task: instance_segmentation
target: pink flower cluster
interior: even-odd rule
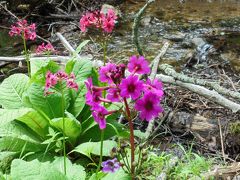
[[[46,75],[46,79],[44,93],[45,95],[50,94],[52,93],[48,91],[50,90],[49,89],[55,86],[59,81],[63,82],[64,81],[66,82],[66,86],[71,89],[73,89],[77,91],[78,91],[78,85],[75,81],[75,79],[76,79],[74,74],[72,73],[69,75],[62,71],[58,71],[58,72],[54,74],[49,71],[48,71]]]
[[[49,43],[45,45],[45,43],[43,43],[37,47],[36,52],[37,54],[52,53],[56,52],[56,51],[52,45],[53,44]]]
[[[25,20],[19,20],[16,24],[11,26],[11,29],[9,33],[10,36],[22,36],[23,34],[24,39],[27,40],[35,40],[36,38],[36,27],[35,23],[28,25],[27,21]]]
[[[99,125],[100,129],[104,129],[106,126],[106,122],[105,117],[114,112],[110,112],[101,104],[102,102],[107,103],[120,102],[124,103],[129,97],[135,103],[134,108],[140,112],[140,118],[143,120],[149,121],[159,115],[159,113],[163,112],[163,109],[160,104],[164,94],[163,89],[163,85],[159,80],[155,79],[152,82],[149,78],[145,81],[141,80],[139,75],[146,74],[150,74],[150,69],[148,63],[143,56],[137,57],[138,56],[133,56],[129,58],[129,62],[127,66],[128,70],[131,74],[126,77],[125,72],[126,66],[123,64],[118,65],[111,63],[107,63],[106,66],[101,67],[99,71],[99,79],[101,82],[108,83],[108,86],[104,87],[98,87],[93,85],[91,77],[85,83],[88,91],[86,95],[86,102],[91,108],[94,119]],[[103,90],[107,91],[106,98],[102,98]]]
[[[101,11],[87,12],[80,20],[80,28],[82,32],[86,32],[87,28],[91,27],[95,27],[96,28],[101,29],[105,32],[107,33],[111,33],[113,31],[117,17],[114,11],[115,10],[109,9],[108,8],[108,12],[105,14]]]

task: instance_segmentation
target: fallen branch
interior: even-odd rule
[[[29,59],[34,60],[45,60],[50,59],[54,61],[61,62],[65,62],[71,58],[70,56],[50,56],[46,57],[48,56],[45,56],[41,57],[32,57]],[[26,58],[22,56],[12,57],[1,57],[0,55],[0,61],[13,62],[17,62],[26,60],[24,59]]]
[[[240,100],[240,93],[233,91],[227,89],[221,86],[217,83],[215,82],[211,82],[201,79],[200,79],[189,77],[183,74],[179,73],[176,72],[170,65],[166,64],[161,64],[159,68],[165,72],[168,75],[175,78],[176,79],[181,81],[184,82],[195,84],[203,86],[205,86],[209,87],[213,89],[219,93],[223,95],[225,95]]]
[[[140,9],[136,15],[136,17],[135,17],[132,29],[132,36],[133,42],[135,45],[139,54],[139,55],[143,55],[143,52],[141,47],[139,43],[138,35],[138,31],[139,25],[141,18],[144,13],[146,9],[151,3],[155,1],[156,0],[148,0],[148,2]]]
[[[158,54],[154,59],[152,63],[152,70],[150,75],[150,79],[153,80],[156,76],[160,61],[161,57],[165,54],[170,44],[168,43],[170,42],[166,42],[163,46]],[[146,130],[145,135],[146,139],[148,139],[154,128],[155,119],[154,119],[148,123],[148,126]]]
[[[158,78],[163,82],[166,83],[168,83],[180,86],[198,94],[205,97],[206,98],[228,109],[235,113],[240,111],[240,105],[224,97],[215,91],[214,90],[210,90],[204,87],[197,85],[189,83],[187,83],[177,80],[173,77],[161,74],[159,74],[155,77]]]

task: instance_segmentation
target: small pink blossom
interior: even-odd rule
[[[111,63],[107,63],[106,66],[101,67],[99,71],[99,77],[100,75],[99,80],[102,82],[106,82],[111,83],[113,82],[112,77],[112,73],[115,73],[116,69],[117,66],[115,64]]]
[[[67,79],[66,83],[67,81],[67,87],[75,90],[76,91],[78,91],[78,84],[72,79]]]
[[[131,97],[134,101],[135,100],[140,96],[143,89],[143,83],[140,79],[139,81],[139,77],[137,76],[130,75],[130,76],[122,80],[121,84],[119,85],[120,91],[121,89],[120,95],[123,97],[127,98]]]
[[[120,93],[119,89],[115,88],[109,88],[107,91],[108,95],[107,93],[107,99],[108,99],[112,102],[120,102]]]
[[[66,86],[71,89],[73,89],[77,91],[78,91],[78,85],[75,81],[75,77],[73,73],[72,73],[68,76],[65,72],[61,71],[58,71],[58,72],[54,74],[49,71],[46,74],[46,79],[44,93],[46,95],[50,94],[49,91],[49,89],[53,87],[60,81],[60,82],[64,82],[64,81],[66,82]]]
[[[88,78],[86,82],[85,81],[86,88],[87,86],[86,100],[86,104],[90,105],[91,106],[95,106],[97,104],[101,103],[101,100],[100,100],[102,96],[102,90],[94,89],[93,87],[92,78]]]
[[[163,86],[162,82],[157,79],[155,79],[152,81],[149,79],[148,78],[144,86],[144,90],[145,92],[149,92],[150,91],[154,93],[160,98],[162,98],[164,94],[163,87]]]
[[[22,36],[23,34],[24,39],[27,40],[35,40],[36,38],[36,27],[35,23],[34,23],[30,25],[29,26],[26,20],[20,20],[15,24],[17,25],[13,25],[12,24],[11,29],[9,33],[10,36]]]
[[[56,52],[56,51],[52,45],[53,44],[49,43],[45,45],[45,43],[43,43],[37,47],[36,52],[37,54],[52,53]]]
[[[111,33],[113,31],[115,24],[116,23],[112,20],[108,21],[110,20],[104,19],[102,25],[103,30],[108,33]]]
[[[131,57],[130,57],[128,65],[128,68],[129,72],[133,73],[133,74],[137,73],[138,74],[149,74],[150,72],[149,64],[148,63],[143,56],[141,56],[138,58],[137,56],[133,56]]]
[[[140,118],[143,120],[149,121],[154,118],[158,116],[159,114],[159,113],[163,112],[163,108],[160,105],[160,101],[159,97],[155,94],[151,92],[147,92],[149,93],[145,93],[145,95],[140,99],[136,101],[135,106],[134,106],[137,111],[140,111]]]
[[[81,18],[79,24],[80,24],[80,28],[82,32],[86,32],[89,27],[94,27],[98,29],[101,28],[104,32],[109,33],[111,33],[114,28],[117,17],[115,13],[112,9],[109,9],[107,13],[105,14],[101,11],[88,12],[84,15]]]
[[[106,121],[105,116],[109,114],[109,113],[105,107],[98,105],[100,106],[95,106],[94,111],[93,109],[92,115],[95,121],[95,122],[99,124],[99,128],[101,129],[105,129],[106,127]]]
[[[57,79],[66,80],[68,79],[68,77],[67,73],[63,72],[65,71],[58,71],[56,74],[56,76],[59,78]]]
[[[49,70],[46,75],[45,90],[44,89],[45,93],[46,95],[46,93],[49,89],[57,84],[58,79],[56,75],[51,73]]]

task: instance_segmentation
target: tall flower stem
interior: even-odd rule
[[[107,61],[107,44],[106,40],[103,44],[103,53],[104,67]]]
[[[98,166],[96,173],[97,178],[98,177],[98,173],[100,170],[101,165],[102,163],[103,149],[103,143],[104,135],[104,131],[102,128],[101,133],[101,138],[100,151],[100,158]]]
[[[23,43],[24,47],[24,54],[26,59],[28,71],[28,76],[31,77],[30,63],[30,59],[29,54],[27,50],[26,41],[24,37],[24,34],[22,34]]]
[[[128,117],[127,118],[129,122],[130,136],[131,153],[131,172],[132,180],[134,180],[135,166],[134,168],[133,162],[134,164],[135,154],[134,138],[134,131],[133,124],[130,111],[126,98],[124,98],[124,102],[126,111]]]
[[[65,111],[64,95],[62,82],[60,82],[61,93],[62,99],[61,97],[62,109],[62,113],[63,123],[62,121],[63,129],[63,146],[64,162],[64,173],[66,176],[66,147],[65,132],[65,115],[64,111]]]

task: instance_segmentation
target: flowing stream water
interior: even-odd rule
[[[139,39],[147,59],[152,60],[157,54],[166,39],[171,42],[171,46],[164,57],[163,62],[167,61],[169,64],[179,65],[183,64],[193,55],[199,62],[204,61],[207,59],[209,52],[215,51],[219,53],[221,57],[230,61],[236,69],[240,68],[240,0],[157,0],[152,4],[151,4],[144,15],[139,29],[140,35]],[[136,50],[132,43],[131,34],[131,29],[134,16],[139,9],[145,4],[145,0],[140,0],[135,3],[131,1],[127,1],[119,6],[122,16],[122,17],[111,42],[109,46],[110,58],[126,61],[130,55],[136,53]],[[21,49],[20,45],[15,46],[19,41],[8,36],[8,31],[0,28],[0,56],[10,56],[20,54]]]

